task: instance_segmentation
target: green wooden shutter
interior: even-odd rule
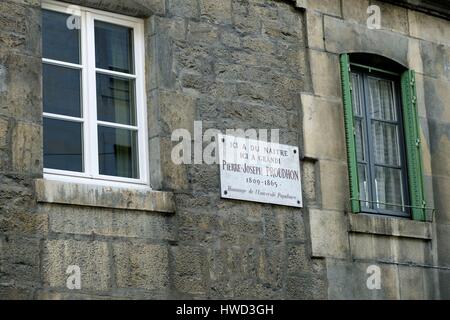
[[[414,220],[424,221],[426,217],[425,210],[425,204],[423,185],[422,164],[420,138],[420,130],[417,109],[417,103],[415,73],[413,70],[409,70],[404,72],[401,79],[403,110],[403,116],[407,159],[409,191],[410,195],[412,210],[412,216]]]
[[[360,212],[359,189],[357,164],[354,119],[353,111],[351,78],[350,67],[350,63],[348,54],[342,54],[340,57],[342,92],[344,108],[346,139],[347,148],[348,168],[350,186],[351,204],[351,209],[354,214]]]

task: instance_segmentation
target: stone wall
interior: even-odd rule
[[[449,212],[450,174],[448,163],[450,148],[450,117],[445,101],[449,100],[450,22],[418,12],[377,1],[339,0],[311,0],[283,1],[261,0],[71,0],[67,2],[142,18],[145,22],[147,106],[148,110],[151,192],[44,181],[42,177],[41,0],[4,0],[0,7],[0,298],[42,299],[231,298],[300,299],[381,298],[450,298]],[[349,196],[338,56],[345,52],[365,52],[381,54],[417,71],[427,196],[438,213],[426,223],[398,219],[348,215]],[[304,209],[220,199],[219,167],[209,165],[176,165],[171,162],[172,130],[182,128],[193,131],[193,121],[202,121],[203,129],[280,129],[280,142],[299,146],[303,180]],[[378,264],[384,277],[382,290],[367,290],[367,266]],[[382,30],[368,30],[366,24],[368,4],[378,4],[382,10]],[[81,267],[81,290],[68,290],[66,269],[70,264]]]
[[[281,129],[280,142],[302,146],[300,93],[311,88],[306,60],[304,15],[289,2],[262,0],[210,0],[68,1],[73,3],[144,18],[145,26],[151,183],[154,190],[162,190],[159,194],[72,184],[51,183],[42,179],[42,113],[40,26],[40,1],[8,1],[0,3],[1,39],[0,53],[1,133],[0,293],[1,298],[27,298],[48,299],[87,298],[326,298],[326,272],[324,259],[311,259],[303,212],[299,209],[219,199],[219,166],[199,165],[175,166],[170,159],[172,130],[179,128],[192,129],[194,120],[202,121],[203,129]],[[79,265],[82,273],[81,290],[70,291],[66,287],[66,270],[69,265]],[[305,163],[306,203],[315,201],[315,164]]]
[[[321,1],[299,0],[295,4],[305,10],[307,28],[308,52],[312,78],[313,94],[302,94],[305,156],[317,160],[320,173],[319,188],[321,203],[315,208],[309,208],[308,215],[313,257],[325,257],[327,269],[328,297],[334,299],[427,299],[449,298],[448,229],[449,188],[448,183],[449,136],[446,132],[450,120],[446,115],[449,108],[444,101],[448,101],[449,52],[450,21],[383,2],[364,0]],[[430,211],[426,222],[418,222],[402,219],[349,214],[349,193],[344,141],[343,112],[339,87],[339,54],[361,52],[379,54],[416,71],[426,195],[428,206],[437,209],[434,213]],[[366,283],[368,277],[367,268],[373,264],[381,269],[381,290],[368,290]],[[368,5],[378,5],[381,10],[381,30],[372,30],[367,27]],[[316,132],[325,122],[329,132]]]

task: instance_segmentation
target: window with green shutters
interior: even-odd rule
[[[400,73],[386,70],[353,62],[347,53],[340,56],[343,99],[350,189],[350,202],[352,212],[357,213],[364,212],[378,214],[401,216],[410,216],[416,220],[426,220],[422,172],[420,136],[417,111],[417,102],[414,71],[410,70]]]

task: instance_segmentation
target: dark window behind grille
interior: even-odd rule
[[[372,72],[368,73],[352,66],[351,79],[352,85],[354,121],[358,178],[359,182],[359,191],[362,211],[381,214],[409,216],[409,205],[407,181],[407,175],[402,121],[399,79],[393,76]]]

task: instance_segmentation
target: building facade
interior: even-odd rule
[[[292,0],[73,0],[69,1],[5,0],[0,2],[0,299],[450,299],[450,65],[450,4],[446,1]],[[227,129],[278,129],[280,143],[298,147],[302,181],[303,208],[226,199],[221,197],[219,165],[199,162],[176,164],[172,153],[179,140],[172,137],[178,128],[191,132],[193,159],[207,144],[201,137],[208,128],[225,133]]]

